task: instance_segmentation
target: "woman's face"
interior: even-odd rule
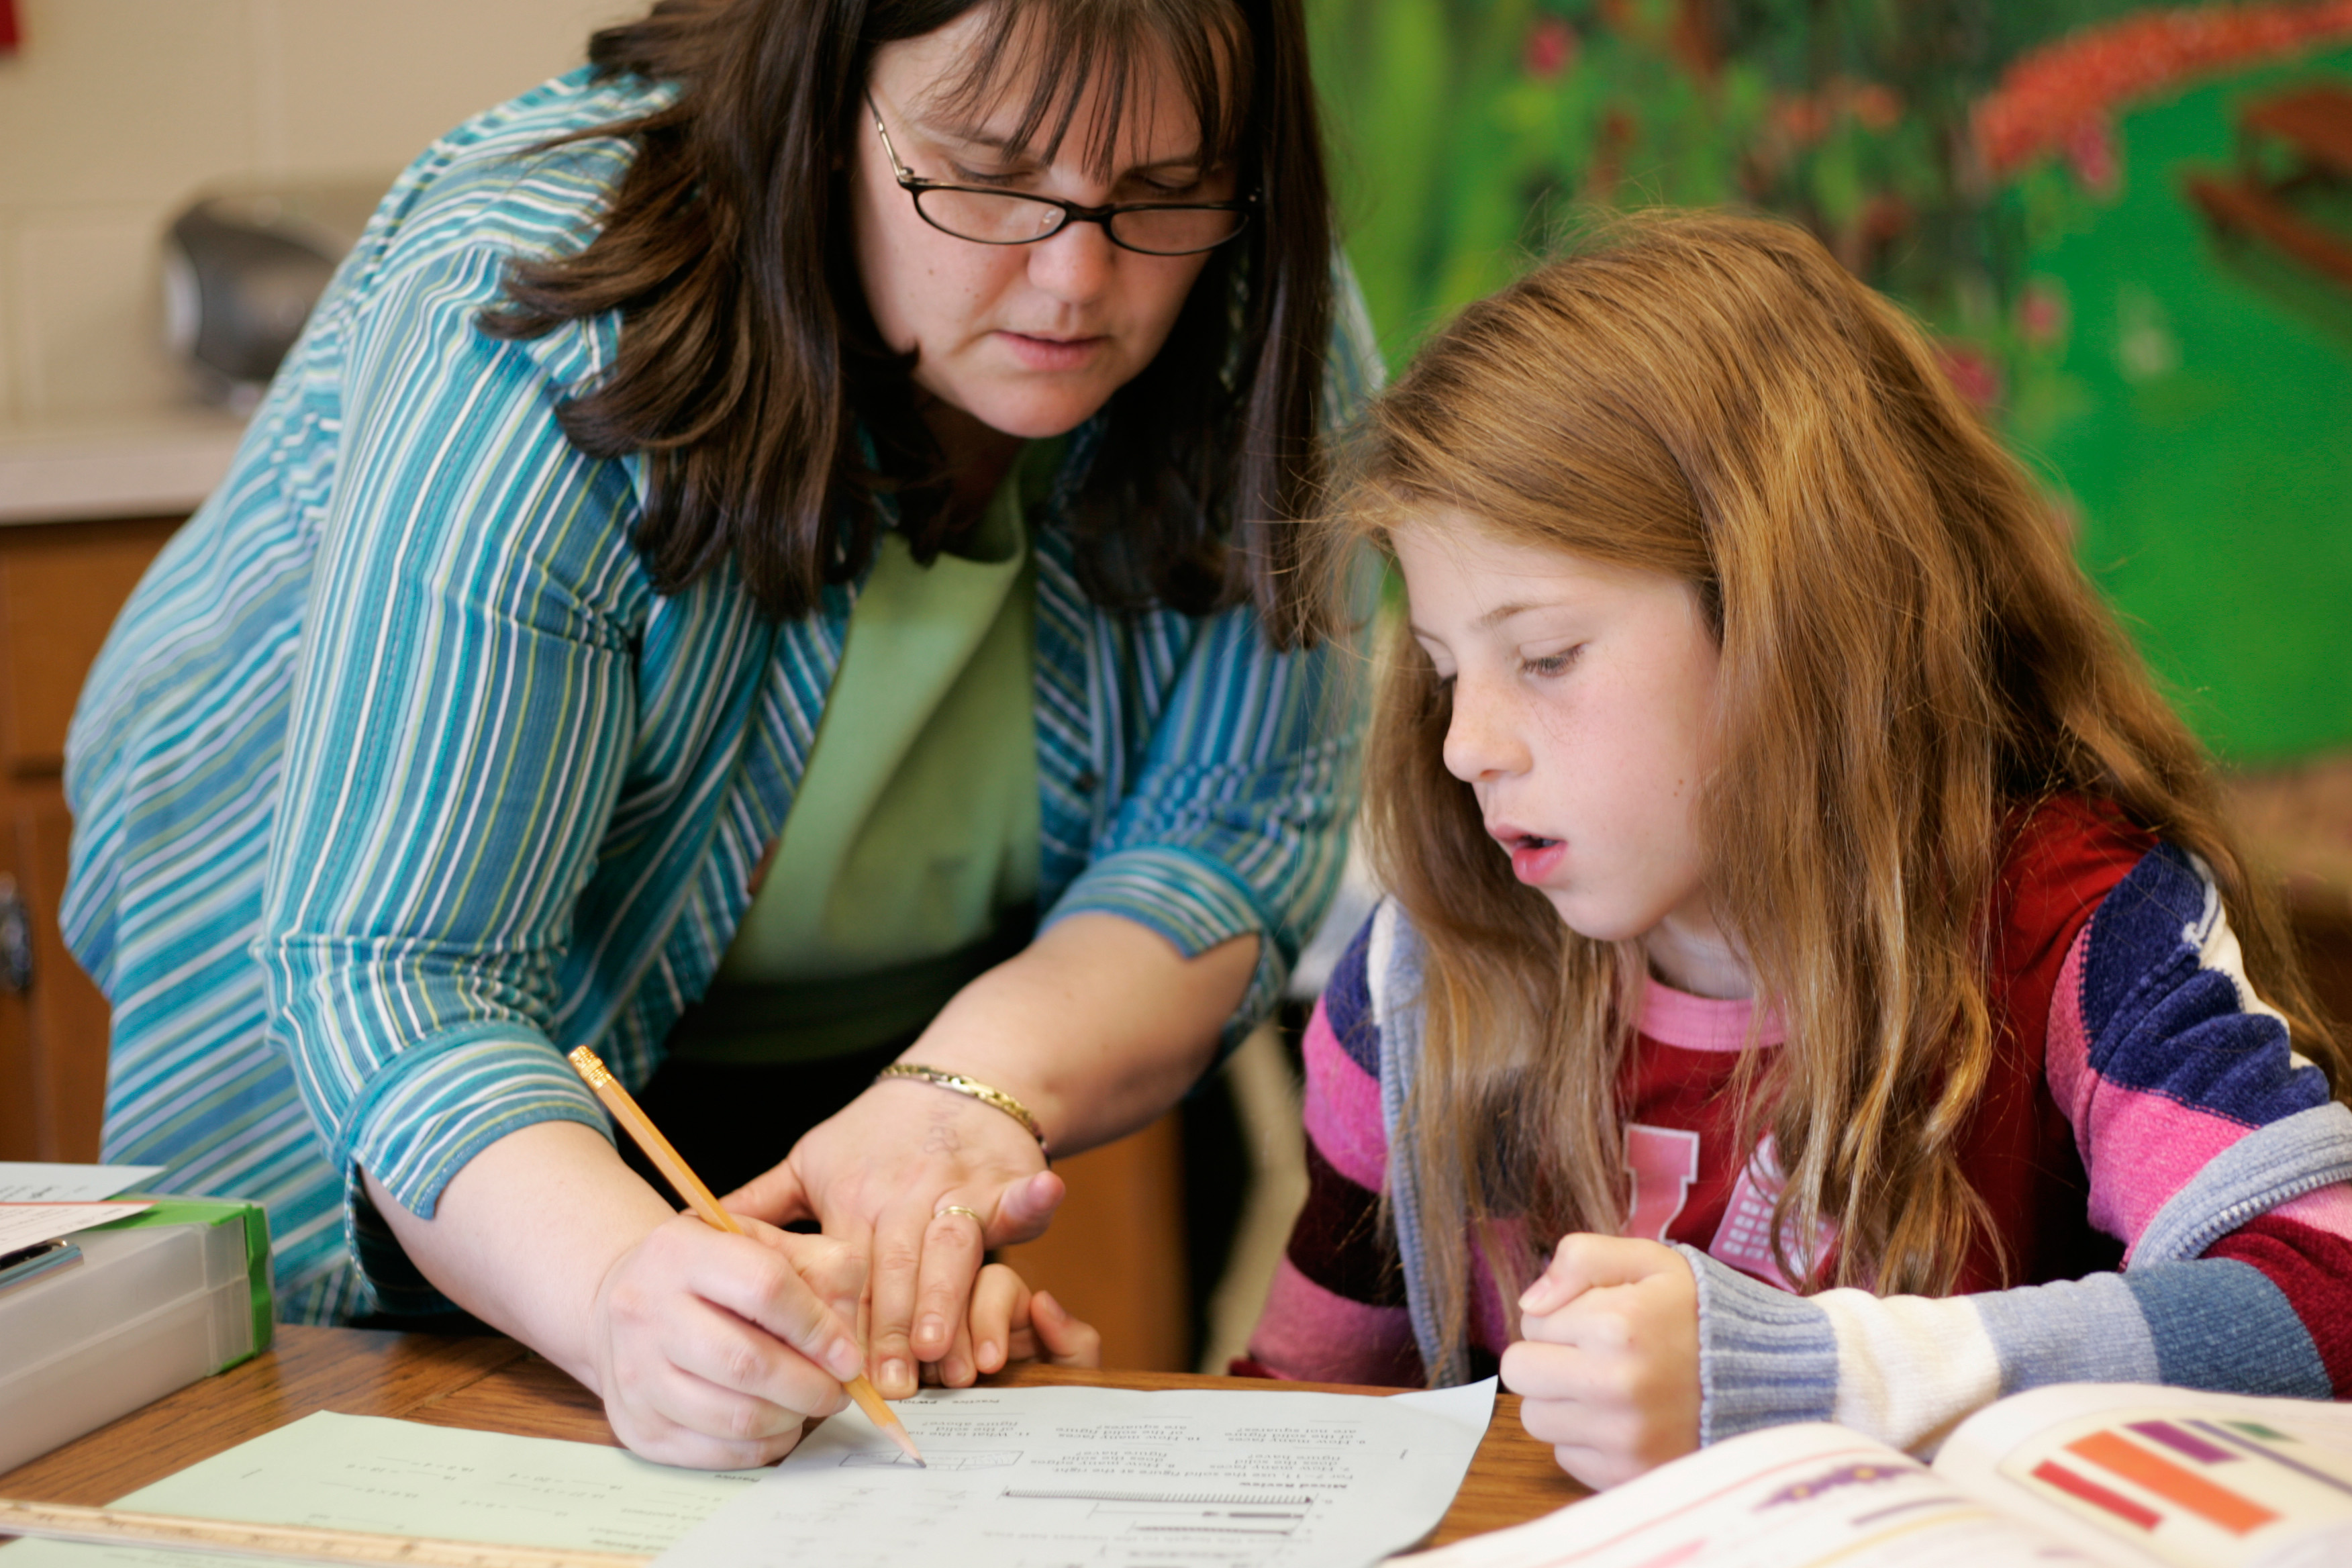
[[[1073,222],[1049,238],[1019,247],[982,245],[931,228],[899,185],[869,112],[860,104],[851,166],[856,255],[870,313],[891,348],[916,355],[912,379],[924,391],[1003,434],[1031,438],[1064,434],[1088,417],[1152,360],[1169,333],[1208,256],[1157,257],[1118,248],[1099,225]],[[877,49],[867,82],[872,99],[901,161],[920,178],[1050,195],[1087,206],[1134,201],[1202,202],[1234,198],[1232,170],[1202,168],[1202,135],[1185,92],[1165,65],[1131,81],[1114,164],[1107,176],[1089,171],[1086,132],[1098,105],[1092,83],[1054,161],[1005,150],[1030,82],[1014,72],[993,102],[964,114],[950,110],[950,93],[990,18],[982,5],[936,32]]]

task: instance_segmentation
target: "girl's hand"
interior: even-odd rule
[[[1038,1144],[1011,1116],[977,1100],[916,1081],[889,1080],[876,1085],[800,1140],[782,1164],[722,1200],[727,1207],[778,1224],[803,1217],[819,1219],[826,1236],[843,1241],[872,1260],[867,1373],[887,1398],[914,1394],[920,1363],[958,1360],[963,1384],[971,1380],[964,1317],[986,1249],[1032,1238],[1043,1230],[1066,1191],[1060,1178],[1045,1171]],[[987,1217],[978,1222],[951,1205]]]
[[[1700,1403],[1696,1283],[1685,1261],[1671,1248],[1653,1241],[1579,1234],[1562,1238],[1547,1270],[1520,1298],[1524,1339],[1509,1346],[1501,1362],[1504,1384],[1523,1395],[1522,1422],[1530,1435],[1551,1444],[1561,1468],[1587,1485],[1605,1489],[1697,1447]]]
[[[673,1465],[733,1469],[772,1463],[796,1445],[805,1416],[829,1415],[847,1402],[840,1383],[860,1368],[856,1326],[866,1274],[863,1258],[837,1241],[782,1232],[746,1218],[750,1237],[730,1236],[686,1214],[665,1222],[616,1258],[598,1287],[591,1310],[590,1352],[614,1435],[639,1455]]]
[[[994,1373],[1013,1361],[1043,1360],[1053,1365],[1095,1368],[1100,1365],[1100,1337],[1097,1330],[1071,1315],[1055,1299],[1043,1289],[1033,1292],[1017,1273],[1006,1265],[992,1264],[982,1268],[973,1292],[968,1327],[970,1363],[979,1373]],[[960,1378],[959,1358],[966,1350],[961,1335],[959,1345],[941,1365],[942,1380],[952,1387],[969,1384],[975,1373],[967,1371]]]

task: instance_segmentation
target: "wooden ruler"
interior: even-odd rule
[[[233,1521],[77,1506],[0,1500],[0,1534],[100,1544],[128,1545],[330,1564],[392,1564],[415,1568],[646,1568],[652,1559],[629,1553],[439,1540],[322,1528]]]

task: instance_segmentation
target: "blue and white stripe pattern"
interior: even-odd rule
[[[656,595],[632,546],[641,470],[577,452],[554,422],[559,399],[613,363],[619,327],[607,316],[513,344],[473,329],[511,257],[565,254],[587,241],[630,153],[610,138],[543,150],[550,140],[644,112],[659,89],[564,76],[471,121],[434,146],[394,185],[257,413],[227,480],[166,549],[121,618],[86,688],[68,745],[68,790],[77,824],[68,939],[115,1006],[105,1156],[167,1164],[174,1190],[258,1196],[269,1208],[285,1317],[311,1321],[436,1303],[359,1194],[361,1164],[419,1215],[477,1151],[530,1121],[605,1122],[560,1053],[591,1042],[629,1084],[650,1076],[670,1023],[706,987],[749,901],[751,871],[783,822],[823,713],[856,589],[840,586],[804,621],[766,624],[727,568],[671,597]],[[1142,922],[1190,954],[1240,933],[1265,937],[1243,1019],[1265,1010],[1337,879],[1353,798],[1354,704],[1324,655],[1276,655],[1246,610],[1211,618],[1104,613],[1079,591],[1064,502],[1094,443],[1082,428],[1037,543],[1036,713],[1043,825],[1042,900],[1054,919],[1102,910]],[[1352,413],[1379,373],[1350,287],[1328,370],[1332,424]]]

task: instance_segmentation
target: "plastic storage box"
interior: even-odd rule
[[[257,1205],[220,1200],[154,1198],[155,1207],[130,1218],[73,1235],[83,1262],[0,1297],[0,1470],[7,1470],[204,1376],[244,1361],[268,1346],[271,1322],[271,1277],[266,1223]]]

